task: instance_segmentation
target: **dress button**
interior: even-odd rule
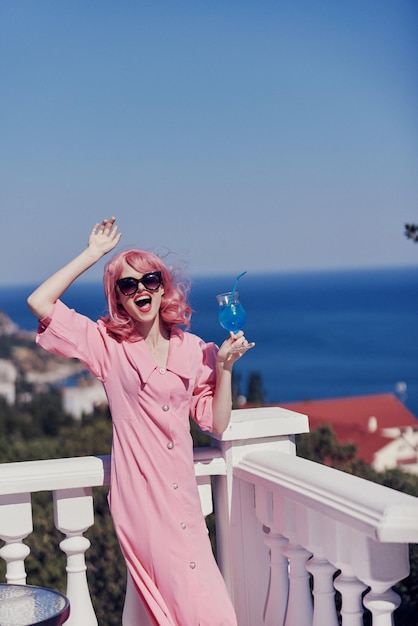
[[[178,490],[178,483],[174,482],[171,484],[171,487],[176,490],[177,488]]]
[[[172,443],[171,441],[167,443],[167,448],[171,450],[171,448],[172,450],[174,446],[173,441]]]
[[[166,369],[162,367],[159,369],[160,374],[164,374],[166,373]]]
[[[169,405],[165,404],[162,406],[162,410],[166,412],[167,411],[169,410]]]
[[[191,562],[190,561],[189,566],[191,569],[195,569],[196,568],[196,564],[195,562]]]
[[[186,523],[183,522],[181,523],[180,524],[181,529],[184,529],[182,530],[186,529]]]

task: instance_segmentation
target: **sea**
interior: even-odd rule
[[[248,273],[240,279],[238,286],[242,302],[247,314],[246,337],[256,343],[234,366],[240,394],[247,396],[248,383],[253,374],[261,375],[265,403],[272,404],[311,399],[337,398],[373,394],[394,393],[418,417],[418,265],[413,267],[277,273]],[[193,311],[191,330],[207,341],[222,342],[227,333],[218,324],[216,294],[231,290],[234,282],[234,275],[192,277],[190,300]],[[38,323],[26,306],[26,298],[35,285],[0,286],[0,308],[23,330],[35,330]],[[105,302],[101,282],[80,282],[71,286],[62,299],[69,305],[94,320],[105,312]]]

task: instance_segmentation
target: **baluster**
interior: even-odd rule
[[[24,561],[30,552],[30,548],[23,543],[23,539],[33,531],[31,499],[30,493],[0,495],[0,538],[6,543],[0,550],[0,556],[5,560],[7,565],[6,572],[6,579],[8,583],[19,584],[26,584],[26,574]]]
[[[266,530],[266,534],[264,540],[270,551],[270,576],[264,621],[265,626],[283,626],[285,618],[287,606],[289,581],[288,570],[288,560],[283,554],[283,548],[287,546],[288,540],[279,533]]]
[[[363,626],[363,615],[364,613],[362,599],[362,594],[368,587],[363,583],[348,570],[344,570],[334,581],[334,587],[340,592],[342,600],[341,612],[342,622],[342,626]]]
[[[365,607],[372,613],[373,619],[373,626],[393,626],[393,613],[400,604],[400,596],[392,589],[383,584],[381,585],[374,585],[372,589],[366,594],[363,600]]]
[[[371,611],[373,618],[373,626],[393,626],[393,612],[399,606],[400,600],[398,595],[391,588],[410,573],[408,544],[404,543],[379,542],[374,539],[359,535],[352,550],[354,556],[353,565],[355,573],[370,590],[363,599],[364,605]]]
[[[306,567],[307,560],[312,556],[310,552],[298,544],[290,543],[283,553],[289,560],[289,595],[285,626],[311,626],[313,615],[312,596],[310,586],[310,577]]]
[[[333,577],[336,571],[335,567],[326,559],[318,556],[315,556],[308,561],[306,568],[313,576],[314,585],[313,586],[314,605],[313,620],[313,626],[338,626],[337,614],[335,600],[335,590],[333,582]]]
[[[58,490],[54,492],[54,514],[56,527],[67,537],[60,543],[60,547],[67,556],[67,595],[70,601],[71,611],[66,626],[97,626],[97,621],[92,604],[88,587],[86,573],[85,553],[90,545],[90,541],[82,535],[94,522],[94,516],[92,492],[91,488],[73,488],[75,489]]]

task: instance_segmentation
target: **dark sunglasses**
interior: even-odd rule
[[[141,279],[131,277],[121,278],[116,281],[116,283],[123,295],[127,296],[131,296],[137,293],[139,284],[142,284],[146,290],[153,292],[158,290],[162,283],[162,275],[160,271],[155,271],[144,274]]]

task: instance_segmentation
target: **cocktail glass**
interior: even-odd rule
[[[216,296],[219,307],[218,317],[220,325],[226,330],[236,333],[243,328],[247,318],[246,313],[240,301],[240,297],[239,292],[235,291],[227,292]]]

